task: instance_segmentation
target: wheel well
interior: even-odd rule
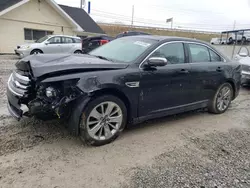
[[[230,80],[228,80],[227,83],[228,83],[232,86],[233,90],[233,100],[235,97],[236,88],[234,82]]]
[[[131,110],[131,105],[129,100],[124,93],[123,93],[117,89],[109,88],[105,89],[99,90],[93,93],[93,97],[95,98],[103,95],[112,95],[117,97],[121,100],[122,100],[125,105],[127,110],[128,122],[130,121],[132,117]]]
[[[29,53],[32,54],[32,52],[37,51],[41,51],[39,52],[43,53],[43,51],[39,49],[34,49]]]
[[[83,51],[79,49],[77,50],[75,50],[74,53],[79,52],[77,51],[81,52]]]

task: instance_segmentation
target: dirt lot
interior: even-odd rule
[[[224,115],[211,115],[204,111],[197,111],[150,121],[136,126],[127,130],[114,142],[108,145],[100,147],[90,147],[83,145],[79,139],[69,135],[62,122],[57,121],[49,122],[42,122],[32,119],[25,119],[19,122],[10,117],[6,109],[5,90],[7,79],[17,59],[12,56],[0,56],[0,175],[0,187],[21,188],[48,188],[101,187],[127,188],[160,187],[164,188],[173,187],[225,188],[234,187],[250,187],[250,117],[249,110],[250,100],[249,89],[245,88],[241,90],[239,97],[233,102],[230,108]]]

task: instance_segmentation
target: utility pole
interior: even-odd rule
[[[132,29],[134,22],[134,4],[132,7],[132,14],[131,27]]]
[[[233,30],[235,30],[236,26],[236,20],[234,20]]]
[[[80,6],[81,10],[83,8],[85,8],[85,0],[80,0]]]

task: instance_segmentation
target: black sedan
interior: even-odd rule
[[[183,38],[152,36],[145,35],[120,38],[112,41],[98,48],[86,55],[35,55],[27,57],[17,62],[16,67],[9,79],[7,92],[9,112],[18,120],[25,116],[34,116],[41,119],[58,118],[66,118],[69,122],[68,129],[73,133],[79,136],[90,145],[103,145],[111,142],[119,135],[128,124],[135,124],[150,119],[183,112],[200,108],[207,108],[210,113],[221,114],[227,110],[232,100],[236,98],[239,92],[241,76],[241,67],[239,63],[232,62],[210,45],[200,41]]]

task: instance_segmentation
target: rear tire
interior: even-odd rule
[[[110,95],[105,95],[96,98],[89,103],[83,111],[80,121],[80,137],[86,144],[95,146],[99,146],[111,143],[113,141],[117,138],[124,129],[127,122],[127,110],[125,104],[118,98],[114,96]]]
[[[233,96],[233,90],[232,85],[228,83],[223,83],[218,89],[212,100],[211,100],[209,105],[208,107],[208,111],[211,113],[217,114],[221,114],[223,113],[227,110],[231,103]]]
[[[231,36],[228,40],[228,44],[233,44],[233,38]]]
[[[30,55],[37,54],[43,54],[43,51],[42,51],[38,49],[34,49],[36,50],[32,50],[30,54]]]

